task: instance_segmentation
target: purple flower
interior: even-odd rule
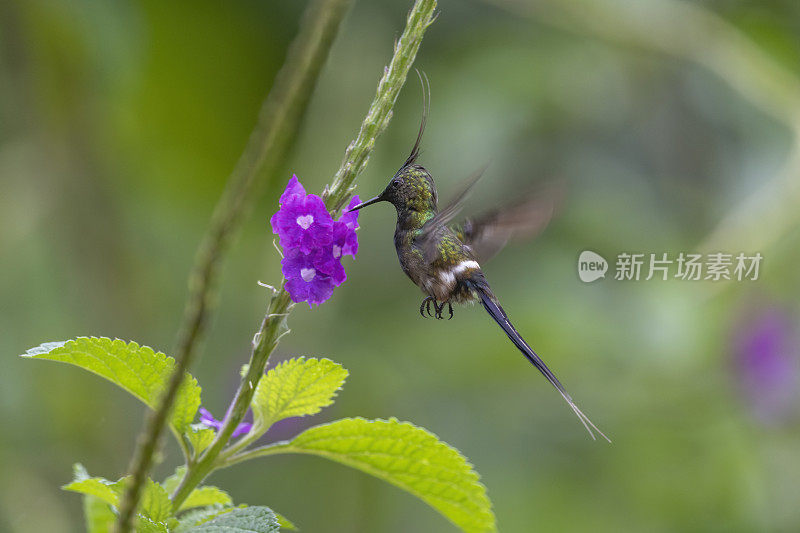
[[[219,432],[224,422],[216,420],[210,412],[201,406],[199,409],[200,417],[200,423],[207,427],[215,429]],[[241,435],[248,433],[252,427],[251,423],[242,422],[237,427],[232,434],[231,438],[235,438]]]
[[[298,196],[291,197],[271,219],[273,232],[279,235],[281,246],[285,248],[298,248],[305,253],[309,253],[313,250],[330,242],[332,238],[333,221],[321,198],[315,195],[308,195],[304,197]]]
[[[293,196],[299,195],[300,196],[306,196],[306,192],[304,188],[295,174],[294,173],[291,179],[290,179],[284,192],[281,196],[279,200],[279,204],[282,205],[287,202]]]
[[[765,422],[773,422],[788,417],[796,407],[800,382],[799,378],[800,365],[798,340],[790,318],[785,312],[776,308],[768,308],[747,318],[740,324],[735,342],[735,351],[738,374],[743,392],[755,416]]]
[[[346,212],[336,222],[332,219],[320,197],[307,193],[294,174],[279,200],[280,208],[271,219],[273,233],[277,233],[284,252],[282,271],[286,281],[285,286],[294,302],[305,302],[318,305],[330,298],[334,288],[347,280],[341,261],[342,255],[356,256],[358,245],[356,231],[358,224],[357,220],[359,212]],[[348,209],[360,202],[356,195],[348,205]]]
[[[358,248],[358,243],[356,231],[358,227],[357,219],[360,211],[351,212],[347,211],[334,223],[333,236],[333,248],[332,250],[334,257],[339,258],[344,255],[349,255],[355,258]],[[348,205],[347,210],[361,202],[357,194]]]
[[[280,208],[271,219],[273,233],[279,234],[280,244],[285,249],[298,248],[305,253],[309,253],[321,246],[325,246],[331,242],[334,222],[320,197],[312,194],[306,195],[304,189],[294,175],[280,199]]]
[[[294,302],[308,301],[309,305],[314,304],[318,305],[330,298],[334,287],[339,285],[347,278],[344,269],[338,259],[334,258],[330,247],[318,249],[310,254],[305,254],[299,249],[290,250],[281,262],[282,266],[282,272],[286,280],[286,287]]]
[[[361,211],[349,211],[361,202],[358,195],[353,196],[353,197],[345,210],[345,212],[340,216],[339,221],[345,223],[348,227],[354,231],[359,228],[357,220],[359,215]]]

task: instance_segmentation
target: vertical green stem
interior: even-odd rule
[[[178,508],[194,489],[216,466],[216,459],[229,441],[232,434],[246,414],[256,387],[263,373],[270,355],[276,346],[281,335],[288,331],[286,324],[286,317],[292,305],[288,292],[280,288],[272,298],[267,313],[255,338],[247,373],[243,376],[234,398],[232,406],[213,442],[201,455],[195,464],[190,465],[178,488],[172,498],[174,507]]]
[[[297,134],[300,118],[306,109],[311,93],[351,0],[314,0],[308,7],[299,32],[290,48],[284,65],[278,74],[273,87],[263,104],[256,126],[241,157],[227,182],[197,256],[189,281],[189,293],[175,351],[176,368],[156,411],[149,416],[140,437],[129,469],[133,478],[123,496],[115,529],[119,533],[129,532],[140,497],[141,489],[152,465],[154,453],[185,373],[191,364],[214,298],[215,286],[221,262],[244,217],[249,211],[257,195],[259,186],[282,165]]]
[[[330,186],[326,187],[325,198],[328,209],[335,214],[344,204],[352,191],[352,183],[365,166],[376,139],[383,131],[391,118],[392,109],[398,95],[404,84],[427,27],[433,22],[436,0],[417,0],[409,13],[404,32],[396,43],[392,59],[379,83],[376,95],[363,122],[357,138],[347,148],[344,159]],[[275,292],[269,306],[267,314],[256,336],[247,372],[241,381],[234,398],[233,405],[214,441],[189,468],[172,498],[174,507],[178,508],[205,477],[224,462],[225,456],[220,457],[233,432],[246,414],[258,383],[262,376],[268,360],[280,337],[287,332],[286,317],[292,306],[290,298],[284,287]]]

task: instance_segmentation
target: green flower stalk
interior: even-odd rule
[[[392,117],[392,110],[400,91],[404,84],[417,53],[425,30],[435,19],[435,10],[437,4],[435,0],[422,1],[418,0],[409,14],[406,29],[396,43],[392,59],[378,85],[377,92],[356,138],[347,148],[344,159],[330,186],[326,187],[323,196],[329,210],[335,214],[341,209],[355,190],[353,183],[356,177],[365,168],[377,137],[384,131]]]

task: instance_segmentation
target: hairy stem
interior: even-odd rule
[[[366,166],[377,137],[384,131],[392,117],[392,110],[400,91],[403,86],[418,51],[424,31],[435,19],[436,0],[418,0],[408,15],[406,30],[395,44],[394,54],[379,83],[376,95],[361,126],[357,137],[346,149],[344,159],[331,184],[324,190],[323,197],[327,208],[334,214],[338,213],[352,194],[355,188],[353,184],[355,178]]]
[[[357,138],[349,146],[339,170],[325,193],[326,205],[333,214],[340,210],[352,192],[352,185],[355,178],[364,168],[377,137],[382,133],[391,118],[392,108],[410,70],[426,29],[434,19],[436,0],[417,0],[408,15],[407,24],[395,47],[392,59],[379,83],[376,95],[363,122]],[[255,338],[247,373],[242,379],[236,392],[232,406],[212,444],[204,451],[195,463],[189,466],[184,477],[172,497],[173,507],[178,508],[202,480],[215,469],[226,464],[227,454],[223,453],[232,433],[246,414],[258,383],[263,375],[268,360],[280,337],[287,332],[286,318],[293,304],[285,287],[274,292],[267,314]]]
[[[129,532],[140,497],[141,489],[152,465],[154,453],[185,373],[191,364],[214,298],[215,286],[221,262],[244,217],[249,211],[257,195],[259,186],[282,165],[297,134],[298,126],[350,0],[315,0],[308,7],[299,32],[290,48],[284,65],[276,77],[274,85],[261,108],[257,124],[240,159],[228,180],[215,210],[208,230],[200,246],[189,281],[189,292],[175,351],[176,367],[157,410],[150,415],[141,434],[129,469],[133,477],[123,497],[115,530],[119,533]]]
[[[281,288],[273,297],[266,316],[255,338],[247,373],[243,377],[235,395],[232,406],[213,442],[201,455],[195,464],[190,466],[172,498],[174,507],[178,509],[192,491],[216,466],[216,460],[228,442],[235,429],[244,417],[248,409],[257,385],[263,373],[270,355],[277,344],[281,335],[287,332],[286,318],[292,305],[288,292]]]

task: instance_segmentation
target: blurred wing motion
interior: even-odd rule
[[[482,176],[487,167],[487,165],[474,173],[462,183],[461,189],[449,203],[441,209],[429,220],[422,226],[422,236],[425,237],[430,234],[439,227],[448,225],[462,209],[464,202]]]
[[[418,239],[421,245],[426,262],[431,262],[435,259],[437,252],[438,234],[447,228],[451,221],[456,217],[463,207],[464,202],[469,195],[476,184],[480,179],[487,166],[485,166],[474,173],[462,183],[460,190],[445,207],[437,211],[435,215],[422,226],[421,230],[421,234]]]
[[[552,185],[535,193],[529,193],[515,202],[498,208],[473,218],[466,219],[462,224],[448,226],[462,209],[464,202],[486,169],[486,166],[469,177],[453,199],[423,226],[420,238],[425,255],[426,260],[431,261],[436,255],[437,235],[447,227],[452,230],[462,243],[470,247],[476,258],[482,262],[494,257],[511,238],[533,238],[545,228],[561,204],[564,194],[564,184]]]
[[[467,219],[460,227],[454,228],[455,233],[463,243],[470,247],[477,258],[481,261],[486,261],[498,253],[511,238],[533,238],[543,231],[561,204],[564,194],[564,185],[554,185],[535,194],[530,194],[511,204],[496,209],[474,218]]]

